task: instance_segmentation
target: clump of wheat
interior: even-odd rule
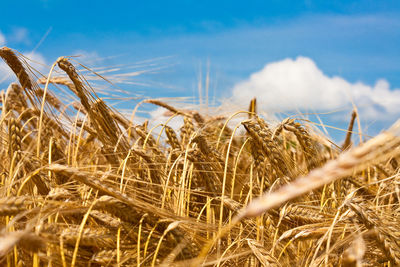
[[[122,115],[97,96],[93,88],[68,59],[61,56],[53,66],[57,69],[57,76],[41,77],[37,82],[30,66],[17,52],[5,47],[0,49],[0,56],[15,74],[20,84],[13,83],[2,96],[0,128],[2,144],[0,148],[1,169],[0,184],[0,265],[15,266],[198,266],[392,266],[400,264],[400,198],[398,166],[400,138],[398,125],[357,146],[351,142],[354,120],[358,114],[353,112],[344,145],[333,146],[325,137],[313,130],[310,124],[300,119],[287,118],[274,127],[257,113],[255,98],[251,101],[247,119],[231,128],[227,116],[203,114],[198,111],[178,108],[158,99],[148,99],[141,102],[133,112],[141,105],[152,104],[165,108],[172,117],[183,117],[181,129],[175,129],[165,121],[158,133],[146,123],[140,124]],[[64,86],[75,99],[67,104],[55,88]]]

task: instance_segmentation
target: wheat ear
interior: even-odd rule
[[[386,160],[399,153],[397,147],[400,143],[400,120],[388,131],[384,132],[360,146],[351,150],[345,152],[336,159],[329,162],[320,168],[311,171],[308,175],[299,178],[291,183],[284,186],[274,192],[267,192],[262,196],[254,200],[237,215],[239,220],[245,217],[252,217],[260,215],[271,209],[280,205],[288,201],[336,180],[352,174],[354,170],[363,166],[372,160],[376,161],[379,160],[381,161]]]

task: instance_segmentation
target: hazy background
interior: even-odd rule
[[[0,20],[0,46],[6,45],[23,53],[34,60],[48,66],[60,56],[81,55],[77,60],[93,68],[108,67],[104,75],[112,77],[117,87],[129,91],[125,96],[160,97],[188,97],[190,102],[206,104],[207,97],[205,87],[209,83],[208,98],[209,105],[217,105],[221,102],[232,103],[235,108],[246,108],[251,97],[257,96],[260,109],[269,114],[277,114],[281,118],[298,112],[319,113],[324,124],[346,128],[353,102],[359,109],[364,133],[373,135],[390,125],[400,116],[400,1],[245,1],[166,1],[70,1],[44,0],[39,1],[3,1],[1,5],[2,13]],[[0,63],[0,89],[5,89],[8,83],[15,79],[4,64]],[[343,132],[327,128],[328,133],[336,140],[343,140]],[[132,108],[133,104],[128,101],[118,103],[123,108]],[[39,70],[46,71],[46,66],[37,64]],[[311,120],[319,122],[316,116],[308,116]],[[199,83],[202,89],[199,97]]]

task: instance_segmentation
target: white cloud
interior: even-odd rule
[[[11,70],[4,61],[3,62],[1,58],[0,60],[0,85],[4,83],[5,82],[9,82],[15,77],[12,77],[12,72]],[[0,89],[4,89],[2,88],[0,88]]]
[[[170,120],[171,114],[166,109],[161,107],[157,107],[157,108],[149,112],[150,113],[151,121],[151,126],[154,126],[160,124],[164,124],[168,122],[168,126],[172,127],[173,129],[178,130],[183,124],[183,120],[181,116],[177,116]]]
[[[45,73],[50,70],[46,64],[46,61],[43,55],[37,52],[30,52],[23,55],[28,59],[27,62],[35,69],[39,71],[46,75],[49,73]]]
[[[360,82],[352,83],[338,76],[329,77],[320,70],[312,59],[305,57],[299,57],[294,60],[289,58],[284,60],[267,64],[262,70],[254,73],[246,80],[235,85],[233,89],[233,97],[237,102],[248,103],[252,97],[257,97],[259,108],[268,112],[279,112],[300,110],[331,111],[345,107],[351,106],[351,100],[359,107],[360,111],[364,118],[375,119],[381,119],[383,115],[400,115],[400,89],[390,89],[389,83],[385,80],[378,80],[374,86],[367,85]]]
[[[96,64],[100,64],[105,60],[95,51],[89,51],[81,50],[77,50],[73,52],[72,55],[77,56],[76,60],[84,64],[88,64],[91,65]]]
[[[0,32],[0,46],[4,46],[6,42],[6,39],[4,35]]]
[[[10,36],[7,37],[10,39],[10,42],[17,43],[22,43],[28,45],[30,44],[30,40],[28,35],[28,31],[26,28],[20,27],[15,27],[12,32]]]

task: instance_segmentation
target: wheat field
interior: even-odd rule
[[[70,58],[60,57],[52,66],[47,76],[40,76],[17,51],[4,47],[0,49],[0,56],[19,80],[1,92],[1,111],[0,246],[0,266],[380,266],[400,266],[400,182],[399,169],[400,125],[396,124],[376,137],[362,139],[357,146],[351,142],[357,111],[349,117],[349,126],[344,144],[335,144],[313,128],[308,121],[293,116],[275,124],[268,123],[257,111],[255,99],[249,103],[249,110],[237,112],[247,116],[234,127],[229,122],[234,116],[211,115],[194,110],[181,109],[158,99],[146,99],[140,103],[165,108],[174,117],[184,118],[179,130],[165,123],[156,134],[150,122],[139,123],[115,110],[95,93],[94,89]],[[58,88],[74,95],[76,101],[67,103],[51,88]]]

